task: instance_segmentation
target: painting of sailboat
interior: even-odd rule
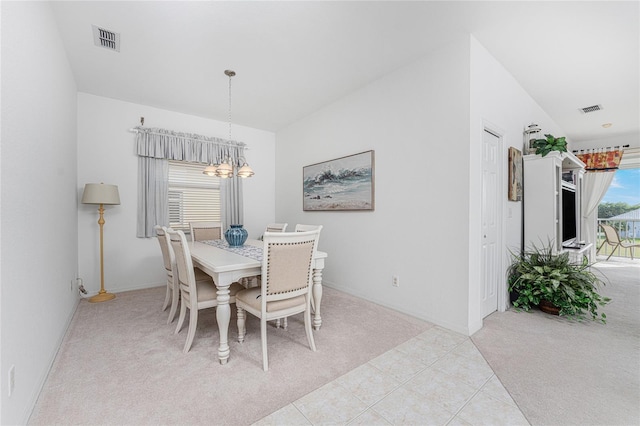
[[[374,210],[374,151],[372,150],[303,167],[303,211],[317,211]]]

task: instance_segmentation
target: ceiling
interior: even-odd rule
[[[613,138],[640,141],[639,76],[640,51],[639,8],[638,1],[544,1],[540,2],[428,1],[192,1],[57,1],[51,3],[79,91],[223,121],[228,121],[229,81],[223,70],[232,68],[237,74],[232,80],[232,122],[273,132],[302,118],[377,79],[416,60],[447,43],[471,34],[507,69],[574,142]],[[111,51],[93,44],[92,24],[120,34],[120,52]],[[585,114],[579,109],[600,104],[603,110]],[[603,123],[613,123],[610,128],[602,128]]]

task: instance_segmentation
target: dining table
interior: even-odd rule
[[[194,265],[212,277],[217,289],[217,302],[216,317],[219,333],[218,357],[221,364],[226,364],[230,356],[230,349],[228,341],[228,334],[231,314],[229,288],[231,284],[245,278],[261,275],[262,263],[262,254],[264,242],[260,240],[248,239],[241,247],[232,247],[224,240],[214,240],[189,242],[190,254]],[[313,329],[318,330],[321,326],[322,272],[327,253],[320,251],[316,251],[313,261],[312,305],[313,313]]]

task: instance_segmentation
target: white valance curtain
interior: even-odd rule
[[[136,144],[135,149],[138,156],[138,199],[137,238],[155,237],[153,229],[155,225],[169,226],[168,219],[168,161],[172,160],[212,164],[217,164],[228,159],[235,165],[244,157],[245,143],[187,133],[180,133],[162,129],[138,126],[130,130],[136,133]],[[224,224],[242,224],[243,215],[242,190],[241,178],[234,177],[221,180],[222,220]]]

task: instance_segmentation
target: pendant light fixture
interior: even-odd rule
[[[230,157],[226,157],[228,158],[220,164],[217,168],[215,174],[217,176],[221,178],[229,178],[233,176],[233,172],[232,161]]]
[[[216,174],[217,166],[212,163],[211,163],[203,170],[203,174],[210,176],[215,176]]]
[[[237,172],[237,176],[241,177],[242,178],[252,177],[254,174],[253,170],[252,170],[245,160],[242,165],[238,171]]]
[[[237,159],[237,164],[235,164],[229,153],[226,158],[219,166],[211,165],[207,167],[203,173],[216,176],[222,178],[228,178],[233,176],[234,165],[236,167],[240,166],[240,158]],[[232,142],[231,99],[231,78],[237,74],[232,70],[225,70],[223,73],[229,77],[229,91],[228,114],[228,124],[229,128],[228,141]],[[244,161],[237,171],[236,176],[244,178],[254,176],[254,173],[245,160],[241,157]]]

